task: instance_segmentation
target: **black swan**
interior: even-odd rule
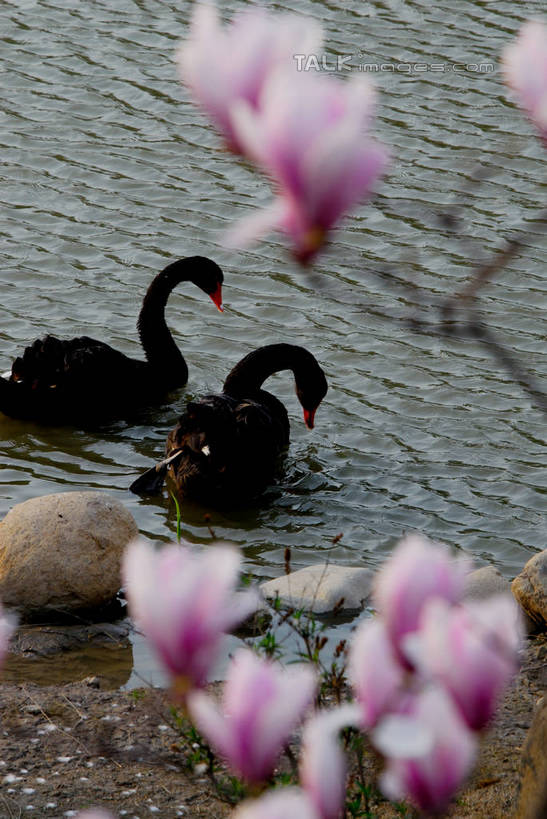
[[[138,494],[153,494],[159,492],[168,471],[180,495],[215,504],[248,500],[260,493],[273,478],[280,456],[289,443],[289,422],[286,408],[275,396],[261,389],[263,382],[274,373],[283,370],[293,370],[297,396],[303,408],[306,426],[313,429],[315,412],[328,390],[325,375],[313,355],[301,346],[280,343],[261,347],[245,356],[230,372],[224,384],[222,394],[204,396],[200,400],[189,402],[177,425],[169,434],[166,445],[166,458],[138,478],[129,489]]]
[[[87,424],[122,417],[136,408],[160,400],[165,393],[186,383],[188,378],[187,364],[175,343],[165,321],[165,306],[172,289],[181,282],[190,281],[210,296],[218,308],[222,310],[221,286],[223,281],[223,273],[217,264],[208,258],[197,256],[176,261],[166,267],[152,281],[144,298],[137,325],[139,335],[147,361],[132,359],[103,342],[84,336],[65,341],[49,335],[27,347],[22,356],[15,359],[11,371],[0,378],[0,411],[11,417],[49,423]]]

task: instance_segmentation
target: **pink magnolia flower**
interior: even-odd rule
[[[16,627],[16,621],[14,617],[5,613],[1,604],[0,605],[0,665],[1,665],[7,652],[10,639],[14,632]]]
[[[421,664],[451,695],[468,725],[472,730],[481,730],[493,716],[500,695],[518,668],[518,653],[522,632],[516,603],[509,595],[500,595],[481,602],[471,602],[463,606],[450,607],[442,600],[430,600],[423,613],[420,636]]]
[[[253,652],[247,649],[241,649],[236,653],[228,671],[224,694],[224,708],[222,712],[210,696],[200,692],[193,692],[188,699],[189,712],[198,729],[227,761],[229,765],[249,782],[264,782],[271,774],[281,751],[314,695],[316,684],[315,674],[308,666],[285,668],[272,662],[259,659]]]
[[[252,591],[235,593],[241,557],[236,550],[224,545],[216,545],[203,552],[196,552],[188,545],[171,544],[158,550],[139,539],[128,545],[123,561],[122,575],[131,614],[148,638],[166,669],[174,677],[178,692],[182,695],[192,686],[201,687],[206,683],[208,674],[217,657],[221,640],[225,632],[240,622],[257,607],[257,597]]]
[[[547,146],[547,26],[540,21],[529,21],[523,25],[515,42],[507,46],[503,52],[502,63],[506,83],[515,91],[519,104],[527,113],[532,121],[539,130]]]
[[[383,621],[378,617],[361,624],[357,630],[350,648],[348,676],[360,707],[360,723],[364,729],[369,729],[377,723],[378,719],[394,706],[402,686],[405,672],[398,660]]]
[[[244,802],[232,813],[232,819],[320,819],[307,795],[301,789],[290,787],[268,792],[260,799]]]
[[[308,53],[319,49],[322,38],[321,28],[316,22],[306,17],[289,14],[272,15],[258,8],[243,11],[235,15],[230,27],[222,28],[215,5],[198,4],[193,14],[189,39],[179,49],[177,58],[181,80],[187,85],[194,98],[205,110],[232,150],[239,152],[241,148],[232,121],[232,109],[235,103],[243,100],[253,108],[257,107],[261,90],[270,71],[280,64],[295,65],[294,54],[298,52]]]
[[[410,535],[403,539],[377,576],[374,597],[379,614],[383,617],[389,635],[400,659],[408,668],[412,666],[404,650],[403,640],[405,636],[417,630],[422,609],[427,601],[436,597],[455,603],[459,601],[463,593],[465,576],[469,569],[468,561],[464,558],[453,559],[446,547],[431,543],[417,535]]]
[[[429,736],[429,741],[425,744],[417,743],[414,752],[406,758],[400,754],[401,739],[394,730],[389,744],[384,734],[382,752],[388,756],[386,768],[380,779],[380,785],[385,795],[392,800],[410,798],[424,813],[439,813],[445,809],[472,769],[476,751],[476,741],[462,720],[449,695],[441,687],[430,687],[406,702],[408,713]],[[423,745],[419,753],[418,745]],[[403,742],[407,739],[403,733]]]
[[[292,239],[295,257],[303,263],[310,261],[323,243],[329,230],[356,204],[370,195],[374,185],[387,166],[388,156],[386,149],[370,139],[366,133],[373,119],[374,91],[368,79],[357,75],[344,82],[338,78],[282,68],[271,72],[263,87],[257,108],[241,102],[233,108],[233,120],[237,140],[243,150],[270,178],[278,194],[271,206],[246,220],[229,235],[229,244],[245,244],[272,229],[282,229]]]
[[[338,734],[343,727],[359,724],[360,712],[355,706],[347,705],[339,708],[323,712],[315,716],[306,723],[303,733],[300,768],[300,776],[301,784],[311,800],[320,819],[337,819],[341,814],[345,800],[347,767],[345,755],[340,746]]]

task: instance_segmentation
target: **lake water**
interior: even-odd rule
[[[481,293],[481,307],[491,328],[547,390],[545,236],[533,221],[545,199],[545,151],[524,116],[507,101],[498,66],[500,52],[525,20],[545,10],[541,2],[381,2],[301,0],[291,7],[323,22],[329,60],[348,55],[355,70],[363,63],[385,64],[375,77],[379,93],[377,134],[392,150],[393,162],[377,198],[350,217],[314,267],[320,289],[293,263],[278,235],[243,253],[224,249],[221,236],[234,219],[269,201],[268,184],[222,150],[217,137],[177,81],[173,53],[187,29],[191,4],[161,0],[107,0],[76,4],[67,0],[7,0],[0,6],[0,53],[4,103],[0,121],[1,178],[0,371],[5,371],[27,343],[49,331],[65,337],[88,334],[139,357],[135,323],[142,297],[154,273],[178,256],[211,255],[225,271],[223,316],[194,287],[180,287],[170,298],[167,319],[190,367],[190,383],[169,403],[145,413],[137,424],[115,423],[93,433],[27,424],[0,417],[0,516],[27,497],[72,490],[106,490],[128,506],[144,535],[162,541],[175,537],[175,511],[167,496],[140,500],[126,490],[134,478],[162,455],[165,438],[187,396],[217,390],[234,364],[250,350],[264,343],[284,341],[308,346],[325,369],[331,386],[311,433],[304,426],[288,373],[276,376],[267,384],[288,406],[293,434],[284,479],[258,506],[231,514],[210,514],[215,536],[241,545],[247,570],[267,579],[282,572],[284,549],[291,547],[293,569],[328,559],[345,565],[378,567],[403,532],[416,529],[472,554],[477,566],[492,564],[510,579],[546,541],[546,418],[481,345],[410,332],[407,319],[413,315],[436,317],[426,300],[450,295],[523,224],[528,226],[524,247]],[[182,534],[191,542],[207,544],[212,539],[201,506],[183,505]],[[426,301],[372,273],[387,268],[422,288]],[[441,215],[456,210],[461,219],[457,231],[442,226]],[[135,650],[137,668],[149,668],[141,644]],[[227,15],[247,4],[230,2],[222,5]],[[428,70],[408,71],[413,63],[425,64]]]

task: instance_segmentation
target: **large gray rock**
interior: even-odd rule
[[[467,601],[483,600],[495,595],[511,593],[509,583],[494,566],[485,566],[469,573],[465,579],[464,596]]]
[[[545,630],[547,625],[547,550],[544,550],[531,558],[526,564],[522,572],[513,580],[511,588],[515,597],[525,612],[535,625],[536,630]]]
[[[520,778],[518,789],[518,800],[517,809],[514,815],[515,819],[544,819],[547,815],[547,697],[543,697],[539,702],[522,751]]]
[[[93,645],[102,645],[113,649],[128,643],[131,629],[129,621],[116,624],[112,623],[95,623],[72,625],[26,625],[19,628],[10,643],[10,655],[31,659],[47,658],[77,649],[88,648]]]
[[[20,626],[10,644],[10,652],[2,667],[2,683],[36,683],[40,685],[65,685],[69,682],[85,681],[94,687],[117,688],[128,683],[133,667],[133,649],[129,637],[131,629],[129,621],[117,624],[99,623],[84,625]],[[93,680],[83,680],[89,676]]]
[[[18,609],[23,618],[47,612],[52,615],[77,609],[98,607],[106,603],[115,596],[120,586],[120,564],[125,545],[139,533],[134,519],[120,502],[104,493],[92,492],[68,492],[34,498],[14,506],[0,523],[0,598],[6,606]]]
[[[355,568],[324,564],[317,564],[263,583],[260,588],[266,598],[273,599],[278,596],[283,607],[293,607],[320,614],[329,612],[338,607],[339,601],[344,600],[339,610],[352,609],[361,609],[370,595],[374,575],[372,571],[366,568]]]

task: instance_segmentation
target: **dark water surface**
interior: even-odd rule
[[[477,565],[493,564],[511,578],[534,552],[546,547],[546,419],[481,346],[411,333],[404,320],[417,308],[413,296],[366,272],[389,263],[399,276],[424,288],[429,297],[441,297],[461,287],[473,264],[486,259],[524,224],[530,226],[523,249],[484,291],[480,300],[490,326],[540,381],[547,385],[545,239],[532,221],[545,199],[545,152],[524,117],[507,102],[498,67],[499,54],[525,18],[541,15],[540,2],[342,2],[303,0],[291,6],[324,22],[329,55],[352,55],[352,64],[376,63],[396,66],[375,75],[379,93],[378,135],[391,147],[395,161],[376,201],[352,215],[314,269],[325,290],[316,290],[290,259],[279,236],[239,254],[222,248],[222,235],[233,219],[270,200],[267,184],[228,155],[176,79],[173,52],[186,31],[191,4],[156,0],[4,1],[0,6],[0,60],[4,102],[0,122],[1,181],[0,370],[4,371],[27,343],[49,331],[66,337],[88,334],[139,357],[135,322],[142,296],[154,273],[175,257],[205,253],[220,263],[226,273],[224,316],[192,286],[178,288],[169,301],[168,321],[190,367],[190,383],[165,406],[143,413],[136,424],[116,423],[94,433],[26,424],[0,417],[0,516],[25,498],[72,489],[109,491],[129,507],[144,534],[163,541],[174,537],[176,515],[167,497],[142,501],[126,491],[131,481],[162,454],[164,439],[187,395],[218,389],[232,366],[253,347],[282,340],[309,346],[323,366],[331,384],[312,433],[306,431],[288,374],[277,376],[268,384],[288,405],[293,435],[284,481],[253,509],[210,516],[217,537],[241,544],[247,569],[267,578],[282,572],[284,547],[291,546],[293,568],[328,559],[344,564],[378,566],[404,531],[415,528],[473,554]],[[183,507],[183,536],[205,544],[212,539],[200,507]],[[462,226],[455,232],[440,225],[438,215],[457,206]],[[426,64],[429,70],[409,73],[405,63]],[[146,655],[138,647],[136,663],[147,667]],[[222,4],[228,15],[245,3]],[[474,184],[478,169],[487,179]]]

